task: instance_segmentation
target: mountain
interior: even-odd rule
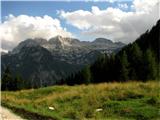
[[[70,38],[64,38],[61,36],[57,36],[55,37],[48,40],[48,41],[44,39],[40,38],[32,39],[28,39],[22,42],[15,48],[13,50],[11,53],[12,54],[17,54],[22,51],[21,50],[22,48],[35,47],[39,46],[44,48],[50,52],[54,58],[55,59],[59,61],[63,61],[68,63],[70,64],[74,64],[85,65],[94,62],[97,57],[98,56],[102,53],[106,53],[111,54],[109,53],[115,52],[122,48],[125,44],[121,43],[122,42],[116,43],[114,43],[110,40],[103,38],[98,38],[92,42],[80,41],[78,39]]]
[[[1,56],[2,66],[2,74],[3,72],[7,66],[9,66],[14,76],[16,76],[16,74],[20,74],[27,82],[28,86],[35,87],[39,87],[46,86],[54,84],[56,84],[60,79],[65,78],[72,73],[76,72],[83,68],[85,65],[93,63],[97,58],[99,56],[103,53],[105,53],[109,54],[116,51],[124,46],[126,44],[120,43],[114,43],[110,40],[102,38],[97,39],[92,42],[80,41],[78,39],[70,38],[64,38],[60,36],[55,37],[48,40],[42,39],[43,38],[28,39],[22,42],[10,52],[7,54]]]

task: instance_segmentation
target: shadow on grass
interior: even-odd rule
[[[57,118],[53,118],[48,116],[44,116],[37,113],[32,113],[22,108],[18,108],[6,105],[7,104],[3,104],[1,105],[9,109],[14,113],[20,116],[25,119],[34,120],[59,120]]]

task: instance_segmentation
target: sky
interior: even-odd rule
[[[121,41],[119,42],[129,43],[134,41],[138,36],[146,31],[156,24],[156,22],[159,18],[159,0],[99,0],[77,1],[79,0],[70,1],[72,0],[64,1],[65,0],[57,1],[50,1],[52,0],[44,1],[5,1],[1,0],[1,20],[0,27],[1,51],[12,50],[16,46],[22,41],[28,38],[44,38],[48,40],[53,37],[60,35],[64,37],[70,37],[77,38],[83,41],[92,41],[99,37],[107,38],[115,42]]]

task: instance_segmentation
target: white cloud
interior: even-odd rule
[[[0,24],[0,38],[3,50],[4,49],[10,50],[12,49],[20,42],[28,38],[35,38],[39,37],[43,38],[48,39],[57,35],[62,35],[60,36],[69,37],[73,35],[67,31],[66,28],[62,28],[62,27],[59,20],[58,19],[54,19],[51,17],[46,15],[42,17],[37,17],[39,16],[34,17],[34,16],[21,15],[16,17],[12,15],[10,15],[6,17],[6,21]]]
[[[92,16],[92,14],[88,11],[79,10],[74,12],[64,12],[62,9],[61,11],[57,12],[61,14],[61,17],[66,18],[67,18],[67,21],[68,23],[73,25],[80,29],[87,29],[91,27],[90,23],[87,21],[86,20],[87,15],[88,16]],[[82,19],[77,19],[79,17]]]
[[[69,12],[67,12],[63,11],[59,12],[60,17],[66,20],[68,24],[70,24],[74,26],[83,31],[81,35],[86,35],[98,37],[104,37],[109,38],[115,40],[113,41],[131,42],[134,40],[141,34],[154,25],[159,18],[158,10],[159,6],[159,0],[134,0],[133,3],[132,7],[133,11],[126,12],[118,8],[107,7],[109,8],[102,10],[95,6],[92,7],[91,11],[80,10]],[[123,8],[127,6],[123,4]]]
[[[148,12],[154,7],[152,6],[156,6],[154,5],[160,1],[158,0],[134,0],[133,3],[134,7],[136,11],[140,12],[145,11],[143,12]]]
[[[8,53],[8,50],[7,50],[0,48],[0,52]]]
[[[123,4],[119,3],[118,6],[119,8],[124,9],[128,9],[128,5],[125,3]]]

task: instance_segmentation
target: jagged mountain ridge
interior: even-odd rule
[[[21,74],[24,79],[28,80],[28,84],[39,87],[42,86],[46,86],[56,84],[56,83],[59,79],[67,77],[68,75],[81,69],[82,67],[95,61],[98,56],[105,52],[109,54],[118,50],[124,46],[124,44],[122,43],[114,43],[111,41],[104,38],[99,38],[92,42],[82,41],[77,40],[79,39],[69,38],[64,38],[60,36],[55,36],[57,37],[52,38],[48,41],[42,38],[28,39],[22,42],[10,52],[8,54],[2,55],[2,74],[7,65],[8,66],[9,66],[13,72],[13,74]]]
[[[60,36],[55,36],[57,37],[52,38],[47,41],[47,40],[41,38],[29,39],[26,40],[22,42],[15,48],[13,50],[11,53],[12,54],[16,54],[22,50],[20,49],[24,47],[35,46],[40,46],[46,49],[51,52],[54,57],[61,61],[65,61],[69,63],[82,64],[87,64],[91,62],[89,61],[84,61],[79,59],[83,58],[84,59],[85,54],[93,54],[93,51],[97,52],[101,52],[110,53],[117,50],[122,47],[124,46],[124,44],[120,42],[113,43],[112,41],[104,38],[98,38],[93,41],[94,42],[82,41],[77,40],[79,39],[69,38],[64,38]],[[76,61],[79,60],[80,60],[80,61]]]

